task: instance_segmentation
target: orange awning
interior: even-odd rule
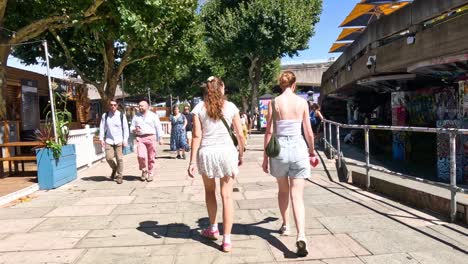
[[[411,3],[407,2],[402,2],[400,3],[378,4],[357,4],[355,7],[346,18],[340,25],[340,27],[366,26],[371,22],[377,19],[382,15],[388,15],[405,6]]]
[[[344,28],[338,38],[337,41],[354,40],[364,31],[364,28],[362,27],[360,28]]]
[[[330,47],[329,53],[340,52],[345,52],[343,51],[347,49],[346,48],[352,43],[350,42],[346,42],[348,43],[334,43],[331,48]]]

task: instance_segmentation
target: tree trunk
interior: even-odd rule
[[[260,59],[258,58],[251,58],[251,64],[249,68],[249,81],[251,88],[251,111],[253,114],[257,110],[258,96],[258,91],[261,79],[261,71],[262,63]]]
[[[8,118],[6,110],[6,107],[4,93],[6,91],[7,85],[7,80],[6,75],[8,56],[9,56],[11,51],[10,46],[2,46],[4,45],[0,46],[0,64],[1,62],[0,69],[0,90],[1,88],[0,97],[0,119],[4,120],[4,119]],[[6,43],[2,41],[1,41],[0,43]]]
[[[241,98],[243,111],[246,112],[249,110],[248,101],[248,97],[246,96],[242,96]]]

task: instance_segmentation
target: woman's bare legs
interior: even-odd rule
[[[291,199],[294,217],[296,225],[297,233],[297,238],[305,238],[305,210],[303,196],[304,182],[306,181],[303,179],[298,179],[290,178],[290,185]]]
[[[283,223],[284,226],[289,227],[289,214],[288,210],[290,194],[290,190],[289,181],[288,177],[277,177],[278,189],[278,202]]]
[[[215,195],[216,186],[215,179],[213,178],[209,178],[205,175],[202,175],[203,180],[204,184],[205,194],[205,201],[208,213],[210,224],[210,225],[214,225],[218,222],[216,220],[217,208],[216,193]]]
[[[220,182],[221,188],[221,193],[223,208],[223,223],[224,235],[230,235],[232,230],[233,220],[233,203],[232,196],[233,184],[234,180],[232,177],[226,176],[222,178],[221,178]]]

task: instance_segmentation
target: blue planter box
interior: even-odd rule
[[[44,190],[53,189],[72,181],[77,178],[76,153],[75,149],[75,145],[66,145],[62,147],[62,154],[59,159],[55,159],[51,150],[47,148],[36,149],[37,166],[39,189]]]

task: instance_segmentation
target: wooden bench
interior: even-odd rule
[[[39,147],[44,146],[42,142],[38,141],[25,141],[23,142],[9,142],[1,144],[0,145],[0,178],[3,178],[5,175],[3,163],[4,161],[8,161],[9,163],[9,170],[11,173],[11,162],[15,163],[14,164],[15,173],[19,172],[18,171],[18,163],[21,162],[22,166],[22,170],[24,173],[24,163],[27,162],[35,162],[36,160],[36,156],[30,155],[22,155],[6,157],[3,157],[3,148],[12,147],[16,148],[21,147]]]
[[[14,170],[15,174],[18,174],[18,163],[21,162],[21,171],[23,172],[25,171],[24,167],[24,163],[27,162],[36,162],[36,157],[34,156],[13,156],[11,157],[4,157],[0,158],[0,162],[1,162],[3,166],[3,161],[8,161],[9,163],[9,168],[10,174],[12,170],[11,163],[12,161],[14,165]],[[0,173],[0,178],[4,177],[4,171],[3,169]]]

